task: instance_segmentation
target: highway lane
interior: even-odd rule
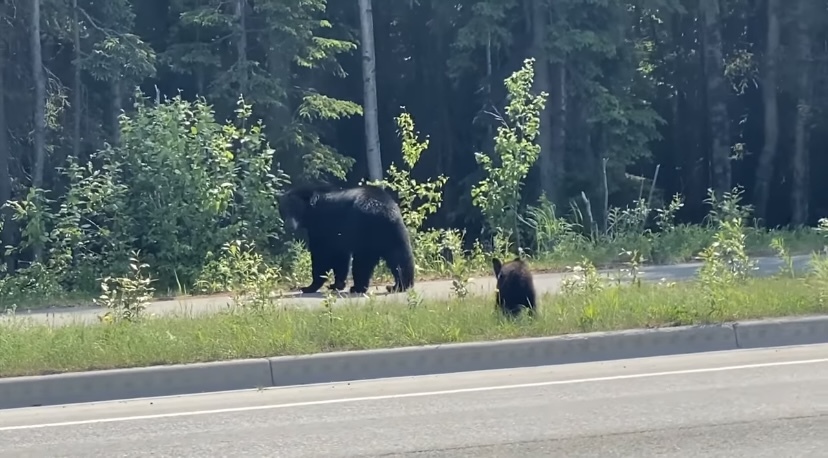
[[[194,297],[154,302],[147,307],[147,312],[160,315],[177,314],[197,315],[225,310],[233,302],[229,296]],[[56,325],[78,322],[94,323],[102,312],[101,308],[91,307],[53,307],[51,308],[17,312],[16,316],[25,320]],[[683,281],[694,278],[702,263],[685,263],[683,264],[641,267],[639,276],[646,281]],[[452,281],[436,281],[418,282],[414,289],[425,298],[448,298],[452,291]],[[564,273],[535,274],[535,284],[539,294],[558,292],[563,279],[572,274]],[[294,293],[282,299],[283,305],[310,308],[320,307],[324,296],[320,293],[304,295]],[[474,295],[493,295],[495,284],[494,276],[476,277],[469,287],[470,293]],[[768,275],[778,273],[784,262],[778,258],[757,258],[757,275]],[[407,299],[405,294],[388,294],[384,292],[384,285],[375,285],[373,289],[377,301],[384,302],[402,303]],[[799,272],[808,268],[810,256],[804,255],[794,257],[794,266]],[[345,293],[338,302],[365,303],[368,299],[362,296],[349,297]],[[600,274],[609,277],[619,274],[618,270],[602,270]],[[14,317],[0,315],[0,320],[11,321]]]
[[[147,456],[166,457],[377,457],[515,457],[540,456],[592,457],[823,457],[828,440],[828,344],[774,349],[748,350],[568,365],[332,384],[0,411],[0,456],[29,457]]]

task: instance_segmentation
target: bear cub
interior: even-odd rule
[[[533,282],[533,276],[526,263],[518,257],[504,264],[497,258],[492,258],[492,263],[497,285],[496,298],[496,305],[503,314],[513,317],[518,315],[525,306],[530,316],[534,316],[536,309],[536,294]]]

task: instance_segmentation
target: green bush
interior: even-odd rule
[[[46,266],[64,288],[89,289],[89,283],[100,276],[125,273],[130,250],[140,250],[162,289],[182,290],[195,284],[205,265],[225,244],[237,239],[244,239],[265,247],[280,234],[281,224],[274,196],[286,181],[284,174],[272,172],[273,151],[265,141],[262,122],[250,123],[251,106],[239,100],[234,120],[221,124],[216,121],[212,108],[202,99],[190,103],[178,97],[155,105],[139,95],[133,116],[121,116],[121,144],[99,150],[84,166],[71,160],[61,174],[68,180],[68,191],[56,202],[48,201],[39,190],[31,192],[25,201],[12,203],[23,229],[24,242],[19,249],[38,248],[45,255],[36,261]],[[53,202],[59,211],[51,212]]]

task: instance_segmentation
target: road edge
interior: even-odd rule
[[[828,315],[743,321],[719,324],[572,334],[560,336],[328,353],[175,365],[6,378],[0,379],[0,409],[6,409],[212,392],[424,375],[613,360],[719,351],[828,343]]]

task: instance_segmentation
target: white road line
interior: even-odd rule
[[[743,370],[786,366],[828,363],[828,358],[814,359],[705,368],[611,376],[564,380],[458,389],[360,397],[323,400],[218,409],[135,416],[105,418],[49,423],[0,427],[0,432],[54,427],[86,425],[105,423],[135,421],[157,419],[245,412],[284,408],[303,407],[360,402],[458,394],[562,385],[566,385],[671,376]]]

